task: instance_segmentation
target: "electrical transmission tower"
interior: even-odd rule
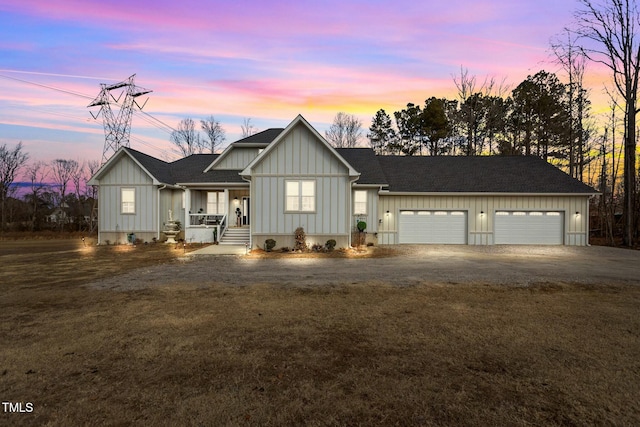
[[[121,82],[109,85],[105,84],[101,84],[101,90],[99,94],[87,107],[100,107],[97,113],[90,112],[93,118],[97,119],[102,112],[105,137],[105,141],[101,163],[105,163],[111,155],[115,153],[122,146],[128,147],[131,127],[132,112],[134,107],[142,110],[146,102],[141,106],[136,102],[136,98],[153,91],[136,86],[134,82],[135,78],[135,74]],[[120,102],[124,95],[124,101]]]

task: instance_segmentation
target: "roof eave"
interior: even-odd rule
[[[160,181],[152,174],[128,151],[126,147],[121,147],[111,158],[107,160],[91,178],[88,182],[89,185],[100,185],[99,182],[101,178],[111,166],[114,163],[121,157],[124,155],[126,155],[148,175],[152,180],[153,185],[172,185],[170,184],[166,184]]]
[[[538,192],[450,192],[452,191],[444,192],[437,192],[395,191],[381,190],[378,195],[391,196],[564,196],[562,197],[571,196],[582,196],[584,197],[601,194],[596,192],[575,193],[563,192],[548,193]]]
[[[192,187],[217,187],[221,186],[230,187],[247,187],[249,183],[239,182],[189,182],[187,183],[177,183],[176,185],[187,188]]]

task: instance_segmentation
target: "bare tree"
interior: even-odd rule
[[[41,195],[47,186],[45,182],[47,178],[48,171],[47,170],[47,165],[43,162],[39,161],[26,166],[25,179],[28,180],[30,192],[25,197],[29,202],[31,206],[31,231],[35,231],[38,226],[38,218],[39,208],[41,204]]]
[[[214,116],[212,115],[205,120],[200,121],[202,130],[205,134],[208,139],[207,144],[211,151],[211,154],[215,154],[219,147],[226,140],[225,131],[222,127],[219,121],[215,120]]]
[[[85,173],[85,163],[79,163],[78,167],[73,173],[71,177],[75,192],[77,205],[76,208],[76,216],[79,220],[78,221],[78,231],[81,231],[82,223],[82,219],[84,216],[84,203],[82,197],[82,185],[86,182]]]
[[[186,118],[179,122],[176,130],[171,133],[170,138],[171,142],[179,149],[181,154],[185,157],[189,156],[193,154],[202,153],[203,149],[201,142],[199,133],[197,132],[194,120],[190,118]]]
[[[87,196],[92,199],[92,205],[89,222],[89,232],[93,232],[97,226],[97,223],[93,221],[97,218],[98,189],[98,186],[94,185],[89,186],[88,183],[89,179],[98,171],[101,165],[99,161],[95,160],[91,160],[87,162],[88,175],[86,176],[87,180],[85,183],[85,189]]]
[[[587,115],[588,103],[583,82],[586,65],[586,57],[577,44],[576,36],[566,29],[566,38],[557,37],[551,40],[551,47],[556,63],[560,64],[569,78],[568,91],[568,98],[569,126],[568,130],[569,148],[569,174],[578,179],[583,180],[585,142],[584,121]]]
[[[68,187],[74,176],[77,172],[80,166],[76,160],[54,159],[51,165],[51,173],[54,183],[58,189],[57,194],[57,204],[63,218],[63,220],[60,224],[60,229],[62,230],[67,213],[65,209],[65,200]]]
[[[580,0],[583,8],[576,13],[577,23],[576,34],[588,43],[580,48],[588,58],[609,68],[612,74],[615,86],[622,98],[624,105],[625,132],[624,151],[624,179],[623,212],[624,222],[623,245],[634,246],[637,228],[635,207],[636,189],[636,123],[638,87],[640,75],[640,36],[637,29],[640,24],[640,14],[635,0],[604,0],[597,3],[590,0]]]
[[[251,124],[251,118],[244,118],[241,127],[242,134],[242,138],[245,138],[250,136],[256,133],[257,129]]]
[[[335,117],[333,123],[327,131],[325,131],[325,136],[328,142],[333,146],[337,148],[352,148],[358,146],[362,133],[362,123],[355,115],[351,115],[340,111]]]
[[[17,172],[26,162],[28,158],[28,154],[23,151],[23,147],[20,141],[13,150],[9,149],[5,143],[0,148],[0,206],[2,211],[0,227],[0,231],[4,230],[6,223],[6,202],[11,192],[11,188],[15,180]]]

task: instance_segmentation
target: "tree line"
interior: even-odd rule
[[[56,159],[49,162],[36,161],[29,164],[29,156],[21,142],[15,146],[10,148],[7,144],[0,145],[0,232],[9,231],[32,231],[51,230],[82,231],[93,232],[97,226],[96,217],[92,213],[97,201],[97,188],[86,183],[98,169],[100,165],[98,161],[80,161],[72,159]],[[20,178],[20,188],[16,185]]]
[[[461,155],[465,156],[486,155],[535,155],[559,165],[566,165],[572,176],[583,180],[585,156],[590,148],[587,143],[591,130],[585,125],[589,118],[589,102],[586,90],[562,83],[557,76],[544,70],[529,76],[506,97],[495,91],[494,81],[484,83],[476,90],[476,77],[469,77],[467,70],[462,70],[459,79],[455,79],[460,99],[428,97],[422,106],[410,103],[402,110],[393,112],[393,117],[383,109],[379,110],[373,118],[367,135],[370,146],[379,154],[412,155]],[[570,92],[574,98],[571,103]]]

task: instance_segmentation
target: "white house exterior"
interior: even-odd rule
[[[292,247],[294,230],[303,226],[309,245],[335,239],[340,247],[348,246],[358,220],[366,221],[368,240],[381,244],[432,243],[483,245],[500,244],[588,245],[588,201],[595,191],[538,158],[521,156],[503,157],[423,157],[377,156],[369,148],[334,149],[301,115],[284,129],[270,129],[233,143],[221,155],[201,154],[168,163],[128,148],[121,148],[92,178],[91,184],[99,186],[99,242],[125,242],[131,233],[144,240],[164,239],[162,231],[171,214],[181,223],[186,241],[211,242],[215,239],[247,244],[262,248],[266,239],[274,239],[279,247]]]

